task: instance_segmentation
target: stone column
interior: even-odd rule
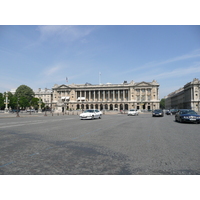
[[[105,101],[105,90],[103,90],[103,101]]]
[[[108,101],[110,101],[110,90],[108,90]]]
[[[89,101],[91,101],[91,91],[89,91]]]
[[[98,90],[98,100],[100,103],[100,90]]]

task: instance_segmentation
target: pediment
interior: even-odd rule
[[[146,87],[151,86],[151,84],[143,81],[144,82],[136,83],[135,86],[140,87]]]
[[[70,89],[70,87],[66,85],[62,84],[64,85],[60,85],[59,87],[56,88],[59,89]]]

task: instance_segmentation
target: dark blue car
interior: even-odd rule
[[[181,122],[189,122],[196,123],[200,123],[200,115],[197,114],[194,110],[186,109],[180,109],[175,115],[175,121],[183,123]]]

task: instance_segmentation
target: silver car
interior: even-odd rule
[[[138,111],[133,109],[131,109],[129,110],[127,115],[130,116],[134,116],[138,115]]]
[[[79,117],[81,120],[84,119],[93,119],[98,118],[96,119],[101,119],[102,116],[102,112],[96,109],[90,109],[86,110],[82,113],[79,115]]]

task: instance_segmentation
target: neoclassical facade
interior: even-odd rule
[[[166,109],[174,108],[181,109],[191,109],[196,111],[196,112],[200,111],[200,80],[196,78],[194,78],[193,81],[190,82],[185,85],[184,86],[184,87],[177,90],[171,93],[166,97],[165,101],[165,105]]]
[[[34,91],[35,95],[35,98],[41,99],[42,102],[46,104],[44,105],[50,107],[52,106],[52,90],[50,89],[46,89],[48,88],[43,89],[39,88],[38,90]]]
[[[63,112],[66,110],[88,109],[111,110],[126,110],[130,109],[145,110],[153,110],[159,108],[159,84],[154,80],[151,82],[141,82],[137,83],[132,80],[129,84],[125,81],[121,84],[104,84],[94,85],[88,83],[84,84],[58,85],[56,83],[52,89],[52,109],[58,112]]]

